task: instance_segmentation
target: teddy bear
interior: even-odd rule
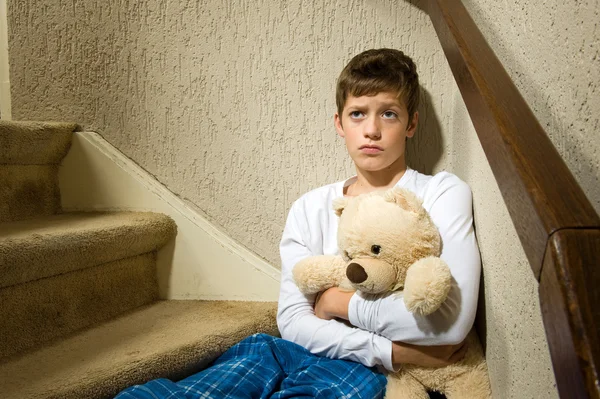
[[[419,318],[430,316],[443,305],[452,287],[452,277],[449,267],[440,257],[442,245],[440,234],[418,197],[409,190],[396,187],[390,190],[373,192],[353,197],[344,197],[334,200],[333,208],[339,218],[338,231],[338,247],[341,254],[336,256],[322,255],[305,258],[293,267],[292,273],[295,281],[303,294],[316,294],[334,286],[345,290],[358,291],[368,294],[382,294],[390,292],[402,296],[407,309]],[[385,399],[408,398],[429,398],[427,391],[437,391],[445,394],[448,399],[463,398],[490,398],[491,394],[486,365],[481,346],[475,332],[471,331],[467,338],[467,350],[464,358],[455,364],[438,368],[428,368],[405,364],[398,373],[389,373]]]

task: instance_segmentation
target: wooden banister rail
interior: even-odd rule
[[[460,0],[424,0],[418,4],[428,12],[437,33],[467,108],[535,276],[539,283],[539,296],[543,320],[560,398],[600,398],[599,372],[600,360],[599,331],[600,323],[600,219],[555,148],[463,5]]]

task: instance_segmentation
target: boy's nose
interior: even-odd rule
[[[377,122],[376,118],[369,118],[366,122],[364,133],[364,136],[371,139],[377,139],[381,137],[381,134],[379,125]]]

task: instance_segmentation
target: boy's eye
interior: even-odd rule
[[[391,111],[387,111],[383,113],[383,117],[387,119],[397,118],[397,114],[395,112]]]
[[[359,111],[354,111],[350,112],[350,117],[353,118],[358,118],[362,117],[363,113]]]

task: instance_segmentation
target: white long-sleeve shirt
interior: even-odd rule
[[[294,202],[290,210],[280,245],[282,272],[277,322],[282,337],[303,346],[313,353],[332,358],[346,359],[362,363],[367,366],[381,365],[392,371],[392,340],[423,345],[439,345],[460,343],[472,327],[476,311],[481,268],[480,257],[473,227],[472,196],[469,186],[453,174],[442,172],[432,176],[425,175],[409,168],[396,185],[414,192],[421,200],[440,232],[442,240],[442,259],[449,265],[453,279],[453,284],[447,299],[439,310],[428,316],[417,316],[407,311],[401,292],[383,296],[365,295],[357,293],[352,296],[348,310],[351,326],[337,320],[322,320],[315,316],[313,306],[316,295],[305,295],[300,292],[293,279],[291,271],[295,264],[303,258],[314,255],[338,255],[337,237],[338,219],[332,208],[332,201],[343,195],[344,186],[351,184],[355,178],[321,187],[307,193]]]

